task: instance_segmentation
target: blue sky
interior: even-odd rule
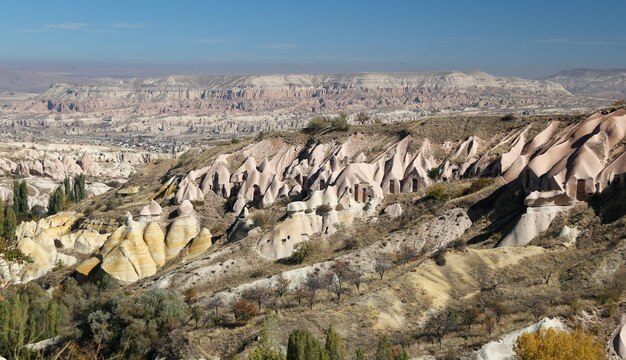
[[[626,68],[626,21],[621,17],[626,11],[626,1],[534,1],[493,1],[341,0],[302,1],[298,0],[180,1],[139,0],[76,1],[60,0],[52,1],[15,0],[4,1],[0,9],[0,64],[53,64],[57,66],[111,66],[145,68],[163,72],[185,73],[202,72],[211,73],[405,71],[463,70],[480,69],[491,73],[535,77],[570,68]]]

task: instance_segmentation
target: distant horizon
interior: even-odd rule
[[[239,64],[219,64],[225,66],[230,65],[230,70],[220,71],[220,66],[214,67],[210,64],[195,64],[186,66],[181,72],[176,72],[179,64],[164,64],[160,65],[148,64],[91,64],[87,63],[73,64],[51,63],[0,62],[0,71],[7,69],[20,72],[25,71],[48,73],[64,73],[69,76],[86,77],[111,77],[138,78],[156,76],[224,76],[228,75],[241,76],[286,75],[342,75],[376,73],[438,73],[461,72],[465,73],[480,72],[499,77],[518,77],[533,80],[537,80],[564,72],[583,71],[596,71],[603,72],[626,71],[626,67],[604,68],[581,67],[575,68],[565,68],[550,72],[541,72],[541,76],[531,77],[513,73],[503,73],[493,72],[480,68],[473,68],[461,69],[457,68],[425,69],[402,69],[394,70],[374,69],[370,70],[348,69],[344,71],[334,71],[322,69],[318,71],[289,71],[289,68],[281,68],[286,71],[276,71],[268,70],[277,65],[271,65],[266,68],[261,64],[252,65],[252,67],[261,68],[257,71],[238,70]]]
[[[626,23],[619,21],[602,21],[609,10],[614,14],[626,12],[626,2],[600,0],[593,3],[577,0],[506,2],[448,0],[435,3],[406,0],[347,0],[343,1],[321,0],[313,5],[297,1],[275,0],[270,3],[246,0],[235,3],[191,0],[181,4],[163,0],[88,2],[60,0],[50,7],[47,1],[7,2],[0,13],[0,63],[57,67],[64,69],[79,67],[86,71],[94,71],[100,68],[123,69],[123,73],[152,74],[235,74],[301,73],[328,74],[374,72],[407,72],[466,71],[477,69],[494,75],[541,78],[569,68],[616,69],[626,68]]]

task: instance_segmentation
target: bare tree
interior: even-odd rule
[[[347,262],[343,260],[335,260],[335,261],[332,266],[331,265],[330,271],[335,274],[339,277],[341,281],[345,280],[348,274],[351,270],[349,266],[348,262]]]
[[[496,316],[491,309],[488,309],[484,312],[483,317],[483,322],[485,326],[485,329],[490,337],[492,333],[495,328],[496,322]]]
[[[381,280],[383,279],[385,272],[387,272],[392,266],[391,262],[387,256],[382,256],[384,257],[379,257],[376,261],[374,268],[375,270],[379,275]]]
[[[399,256],[405,266],[408,262],[409,262],[417,258],[419,254],[419,252],[416,247],[412,244],[403,244],[400,249]]]
[[[327,277],[326,281],[327,288],[330,292],[334,293],[337,297],[336,298],[337,302],[339,302],[341,298],[341,294],[348,291],[346,287],[345,289],[342,279],[336,274],[338,273],[330,272],[326,275]]]
[[[260,284],[247,289],[243,292],[242,297],[247,300],[256,302],[260,311],[262,307],[272,295],[273,291],[272,287],[266,284]]]
[[[456,311],[450,308],[443,310],[432,315],[426,324],[425,328],[429,335],[433,336],[437,341],[441,349],[443,339],[449,332],[454,330],[457,326],[457,320],[458,322]]]
[[[531,296],[525,299],[522,299],[522,306],[530,313],[534,316],[536,320],[540,320],[538,319],[545,314],[546,310],[546,301],[548,300],[542,297],[535,296]]]
[[[294,292],[294,296],[298,302],[298,306],[300,306],[302,301],[307,295],[307,291],[304,285],[301,285],[296,288]]]
[[[356,269],[350,269],[352,270],[348,273],[347,280],[347,281],[356,286],[357,291],[361,290],[360,289],[360,285],[362,284],[363,278],[363,274],[360,270]]]
[[[471,326],[476,323],[481,313],[476,307],[472,306],[462,309],[459,313],[459,323],[464,326],[467,326],[467,332],[469,333],[471,330]]]
[[[209,308],[214,310],[214,315],[216,318],[219,314],[219,310],[223,305],[223,301],[221,297],[217,295],[216,295],[209,299],[208,306]]]
[[[316,299],[316,295],[317,291],[323,287],[323,282],[320,278],[318,274],[314,273],[309,273],[305,281],[304,286],[306,290],[307,296],[308,294],[310,308],[312,308],[315,303]]]
[[[288,293],[291,281],[287,278],[280,274],[277,278],[274,284],[273,289],[275,294],[280,298],[281,298]]]

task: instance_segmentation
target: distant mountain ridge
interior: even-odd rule
[[[626,98],[626,69],[611,69],[607,70],[587,69],[573,69],[560,72],[542,79],[560,84],[566,89],[575,95],[617,100]]]
[[[479,71],[463,72],[454,71],[431,73],[370,73],[327,75],[294,74],[278,75],[186,75],[102,81],[90,84],[56,83],[40,95],[15,105],[13,110],[40,113],[58,112],[63,113],[112,113],[124,115],[195,114],[217,114],[232,115],[250,113],[285,113],[297,115],[344,110],[351,111],[370,109],[405,109],[431,111],[475,109],[486,110],[589,106],[593,105],[574,96],[561,85],[550,81],[525,79],[514,77],[498,77]]]

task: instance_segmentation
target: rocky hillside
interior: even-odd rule
[[[603,70],[585,69],[575,69],[561,72],[543,79],[560,84],[569,91],[576,95],[594,97],[615,100],[621,100],[626,98],[626,69]]]
[[[475,109],[492,110],[550,108],[565,108],[594,105],[590,101],[577,98],[558,84],[547,81],[497,77],[481,72],[469,72],[423,73],[373,73],[338,75],[308,75],[302,74],[284,75],[240,76],[175,76],[99,82],[92,84],[78,84],[59,83],[52,85],[49,90],[36,97],[14,105],[14,110],[41,113],[53,112],[72,113],[103,113],[121,115],[149,115],[179,113],[188,114],[221,114],[228,115],[265,112],[280,114],[287,113],[294,116],[324,112],[398,108],[428,111]]]
[[[555,323],[562,329],[581,327],[593,332],[608,356],[625,358],[622,323],[626,250],[624,240],[626,165],[626,109],[609,109],[586,116],[505,117],[493,116],[434,117],[409,123],[335,127],[329,124],[299,132],[275,132],[189,151],[176,161],[150,161],[125,184],[72,206],[65,212],[19,224],[15,240],[0,258],[0,279],[3,285],[35,283],[49,289],[56,306],[71,314],[59,320],[61,330],[45,332],[43,352],[51,356],[60,352],[69,357],[85,352],[97,357],[128,356],[200,359],[244,357],[263,344],[262,318],[273,317],[281,325],[271,331],[281,352],[291,331],[305,327],[320,339],[331,325],[345,339],[351,353],[360,348],[371,357],[382,335],[413,356],[495,359],[512,351],[510,347],[521,331]],[[546,315],[560,319],[540,321]],[[60,331],[74,327],[82,332]]]

